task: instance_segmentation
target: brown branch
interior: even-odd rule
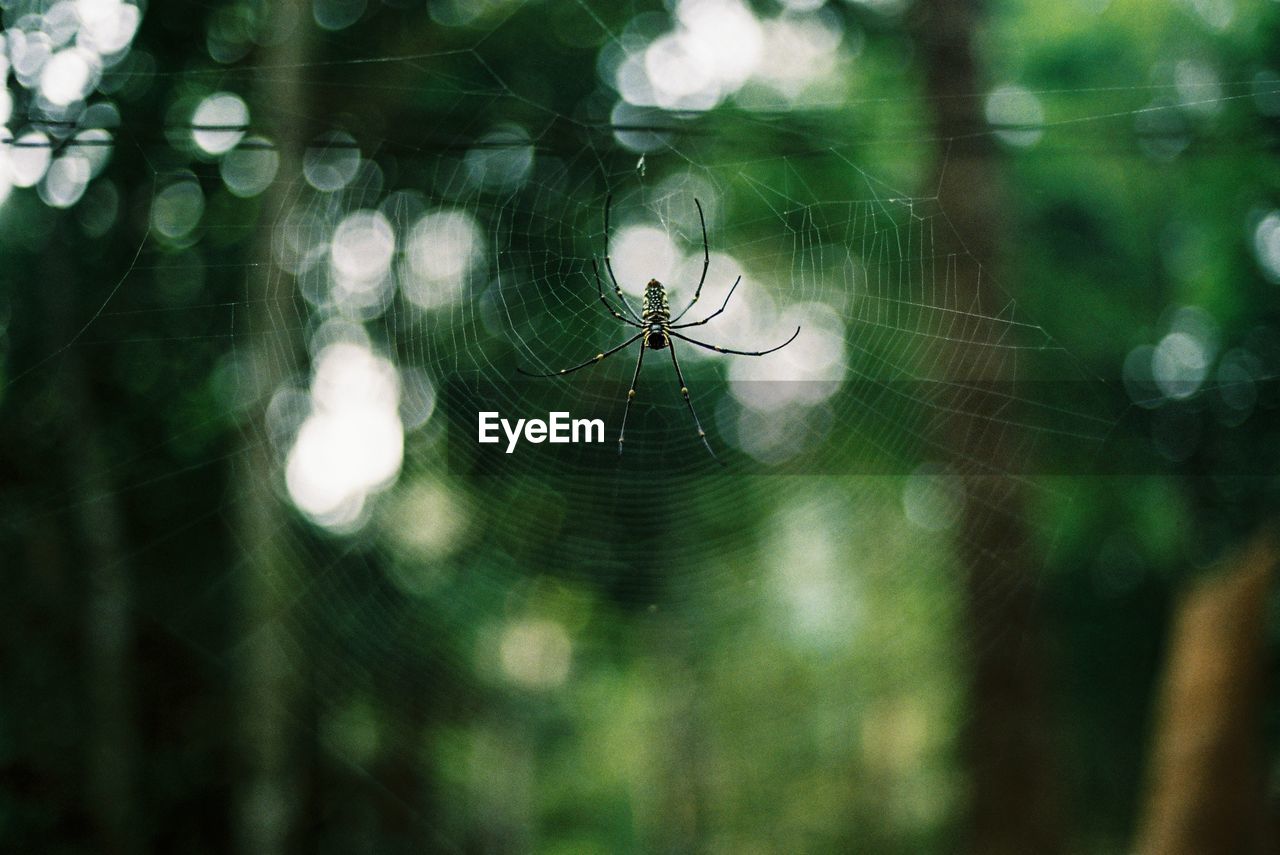
[[[1264,851],[1265,802],[1262,726],[1266,658],[1265,639],[1267,594],[1280,557],[1274,533],[1268,529],[1256,535],[1241,552],[1225,560],[1217,573],[1194,587],[1179,604],[1173,624],[1150,761],[1148,792],[1135,850],[1144,855],[1197,855],[1215,852],[1252,853]]]

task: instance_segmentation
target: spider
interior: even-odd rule
[[[639,340],[641,344],[633,377],[628,392],[618,439],[618,452],[622,454],[626,422],[630,407],[636,395],[636,386],[646,350],[669,349],[682,396],[688,408],[700,439],[713,458],[719,460],[711,446],[694,408],[676,354],[674,338],[719,353],[758,357],[777,351],[790,344],[799,335],[800,327],[783,343],[767,350],[752,352],[729,349],[703,342],[682,334],[676,331],[703,325],[724,312],[742,277],[736,279],[720,308],[700,321],[680,323],[681,318],[697,303],[709,269],[709,246],[701,202],[695,198],[703,236],[704,260],[701,277],[691,301],[679,314],[672,318],[664,285],[655,279],[650,279],[645,288],[643,308],[639,314],[629,305],[613,272],[609,249],[611,195],[606,198],[604,210],[604,261],[618,301],[626,314],[616,308],[605,296],[598,263],[593,256],[592,263],[599,299],[613,318],[640,330],[632,337],[578,365],[550,373],[536,373],[517,368],[523,374],[536,377],[554,377],[569,374],[596,364]]]

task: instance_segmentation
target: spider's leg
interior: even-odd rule
[[[739,276],[728,293],[724,302],[720,308],[703,320],[670,327],[672,329],[679,329],[697,326],[705,324],[720,314],[725,310],[732,295],[741,280],[741,276]]]
[[[621,424],[618,441],[618,454],[622,455],[625,429],[626,422],[630,407],[636,393],[636,386],[640,372],[644,354],[647,348],[646,342],[642,341],[640,350],[633,378],[628,393]]]
[[[689,391],[685,382],[676,356],[674,342],[668,342],[676,375],[681,387],[681,394],[690,412],[698,432],[699,437],[710,454],[717,462],[721,462],[710,445],[705,432],[701,425],[691,401]]]
[[[606,268],[613,285],[617,297],[619,301],[637,321],[641,320],[627,303],[612,267],[609,247],[610,215],[612,196],[608,195],[606,199],[604,214],[604,235]]]
[[[797,329],[789,339],[777,346],[763,351],[749,352],[730,349],[705,343],[682,335],[671,330],[672,336],[712,351],[722,353],[751,356],[762,356],[779,350],[791,343],[798,335],[801,327],[797,327]]]
[[[604,294],[602,282],[599,274],[598,263],[593,256],[592,263],[599,296],[601,301],[609,311],[613,317],[633,326],[640,326],[640,320],[631,307],[623,300],[622,305],[632,317],[629,319],[615,309],[613,305],[608,301]]]
[[[699,214],[704,246],[704,264],[700,280],[691,301],[688,306],[673,319],[672,323],[678,322],[693,306],[699,299],[701,290],[705,281],[709,265],[709,246],[703,212],[699,201],[695,198],[695,204]]]
[[[572,367],[549,373],[537,373],[527,371],[517,366],[517,371],[528,376],[537,377],[553,377],[571,373],[595,364],[633,343],[642,337],[644,333],[642,331],[621,344],[599,354],[591,359]]]

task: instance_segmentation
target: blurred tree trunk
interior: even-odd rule
[[[1262,709],[1265,696],[1267,596],[1280,556],[1272,530],[1259,533],[1241,553],[1228,560],[1219,572],[1190,591],[1178,608],[1173,621],[1164,683],[1157,708],[1147,796],[1135,851],[1147,855],[1192,855],[1213,852],[1254,853],[1265,851],[1266,803]]]
[[[133,582],[126,560],[123,514],[114,485],[108,480],[109,456],[102,445],[102,426],[87,367],[78,350],[73,348],[65,356],[62,382],[69,418],[65,461],[83,548],[85,592],[82,642],[87,706],[87,756],[84,799],[94,822],[98,851],[112,855],[137,851],[134,759],[137,747],[134,713],[133,622]],[[74,265],[66,254],[51,252],[45,254],[47,282],[56,305],[52,307],[55,348],[74,338],[77,295],[83,291]],[[73,245],[74,240],[60,235],[58,244]]]
[[[1061,825],[1046,723],[1036,623],[1034,578],[1041,559],[1028,535],[1026,498],[1019,480],[997,474],[965,474],[965,506],[956,537],[957,555],[964,578],[972,666],[969,715],[962,743],[969,784],[968,849],[986,855],[1043,855],[1061,850]],[[991,288],[980,288],[980,279],[999,258],[1002,201],[994,140],[984,132],[983,85],[973,44],[984,7],[980,0],[919,0],[914,9],[914,24],[940,156],[934,175],[940,208],[954,229],[937,228],[935,252],[953,259],[948,287],[951,304],[986,319],[1001,316],[1009,297]],[[970,323],[950,343],[948,378],[967,385],[940,431],[956,469],[966,473],[1014,472],[1020,432],[1000,415],[1009,407],[999,388],[1014,378],[1013,356],[990,339],[1003,334],[998,321]]]
[[[69,463],[73,468],[88,573],[84,642],[88,676],[89,762],[87,801],[96,819],[104,853],[136,852],[134,759],[137,748],[134,714],[133,621],[132,615],[133,583],[123,547],[123,516],[111,484],[104,478],[109,464],[99,436],[101,425],[85,385],[78,357],[69,368],[75,390],[71,403],[76,425]]]
[[[237,780],[235,835],[237,850],[245,855],[277,855],[287,850],[296,829],[306,778],[297,741],[299,706],[304,695],[303,645],[291,643],[291,607],[298,582],[298,567],[288,548],[291,516],[279,497],[279,468],[266,421],[266,407],[274,391],[291,375],[297,349],[294,280],[274,266],[272,247],[274,225],[296,197],[295,191],[302,180],[300,154],[306,136],[299,117],[308,115],[304,73],[314,29],[307,0],[280,0],[274,14],[282,29],[276,43],[264,49],[259,61],[272,71],[259,77],[254,109],[254,121],[275,142],[279,155],[279,171],[265,198],[248,283],[247,377],[256,398],[238,474],[237,540],[241,550],[239,577],[244,619],[241,659],[235,663],[239,687],[241,772]]]

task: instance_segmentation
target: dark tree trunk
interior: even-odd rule
[[[235,822],[236,847],[242,855],[278,855],[288,850],[297,833],[306,777],[297,739],[304,689],[303,647],[290,636],[292,602],[299,573],[288,547],[291,518],[279,497],[279,467],[266,424],[266,406],[274,390],[293,372],[291,362],[297,350],[294,279],[274,266],[272,250],[273,224],[294,200],[302,179],[300,154],[306,138],[299,117],[308,115],[304,71],[312,40],[311,4],[303,0],[280,0],[277,16],[292,25],[288,35],[264,51],[260,62],[273,70],[260,78],[254,108],[255,123],[266,131],[279,150],[279,172],[264,201],[254,256],[248,277],[248,376],[257,395],[238,474],[237,541],[240,547],[239,580],[244,619],[241,658],[237,661],[240,761]]]
[[[60,379],[69,416],[65,459],[84,562],[83,662],[86,693],[87,755],[84,799],[92,818],[98,851],[117,855],[137,851],[134,759],[136,750],[133,594],[133,580],[126,556],[123,512],[115,486],[109,479],[110,461],[102,439],[102,425],[87,364],[73,347],[64,358]],[[51,251],[47,257],[45,272],[55,305],[51,309],[56,346],[73,339],[77,297],[84,289],[68,256]],[[59,241],[70,246],[71,239]]]
[[[1061,828],[1040,677],[1034,584],[1040,558],[1027,534],[1025,494],[1019,480],[994,474],[964,474],[966,501],[956,540],[958,562],[964,576],[972,665],[970,711],[963,738],[970,797],[967,818],[970,850],[987,855],[1059,852]],[[961,310],[989,318],[998,316],[1010,298],[986,284],[999,259],[1002,200],[994,140],[983,132],[983,88],[974,50],[974,37],[981,20],[982,4],[976,0],[919,0],[914,23],[938,145],[939,162],[933,176],[941,210],[953,229],[937,229],[935,251],[953,258],[948,296]],[[1011,473],[1023,443],[1004,415],[1008,401],[998,394],[1000,385],[1014,378],[1009,351],[996,346],[999,322],[972,325],[950,345],[948,378],[966,384],[962,400],[941,428],[956,468],[965,473]]]

